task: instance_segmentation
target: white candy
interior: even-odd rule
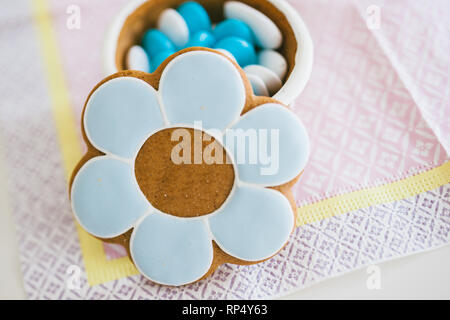
[[[264,50],[259,53],[258,58],[258,63],[263,66],[268,68],[276,73],[280,79],[284,79],[286,75],[288,69],[288,65],[286,60],[279,52],[272,50]]]
[[[142,47],[136,45],[132,47],[131,47],[128,52],[126,58],[127,69],[130,70],[134,70],[146,72],[150,72],[150,64],[149,59],[145,51]]]
[[[257,76],[252,74],[247,74],[247,77],[251,84],[255,95],[258,96],[264,96],[268,97],[269,95],[269,91],[263,80]]]
[[[224,6],[224,13],[226,18],[240,20],[248,25],[252,30],[256,38],[257,44],[263,48],[268,49],[278,49],[282,44],[283,40],[283,36],[280,30],[272,20],[259,11],[243,3],[235,1],[227,1]]]
[[[233,54],[227,50],[223,49],[215,49],[215,50],[220,52],[232,59],[235,63],[236,61],[236,60]]]
[[[185,46],[189,40],[189,30],[187,25],[183,17],[175,10],[170,8],[163,11],[160,15],[157,22],[157,28],[169,38],[176,46],[181,47]]]
[[[259,65],[250,65],[244,68],[244,72],[248,75],[253,75],[259,77],[265,84],[269,92],[269,96],[272,96],[280,90],[282,86],[282,82],[280,78],[271,70],[263,66]]]

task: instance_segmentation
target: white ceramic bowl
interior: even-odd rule
[[[274,98],[287,105],[291,104],[304,89],[310,77],[313,63],[313,44],[308,30],[303,20],[296,10],[288,3],[283,0],[267,0],[280,10],[284,14],[294,33],[297,44],[297,48],[295,56],[295,63],[291,73],[285,80],[282,88],[275,94]],[[105,77],[117,72],[116,59],[116,50],[120,33],[127,17],[146,1],[153,1],[151,0],[134,0],[122,9],[112,23],[107,33],[104,46],[103,59]]]

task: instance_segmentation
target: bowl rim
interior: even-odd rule
[[[310,77],[312,72],[314,51],[312,39],[308,29],[304,21],[298,12],[285,0],[266,0],[274,5],[283,13],[293,29],[295,38],[297,43],[297,50],[295,56],[295,65],[287,79],[284,82],[283,86],[272,98],[276,99],[284,104],[289,105],[302,93]],[[117,72],[116,61],[116,51],[118,39],[123,26],[129,15],[133,12],[141,5],[150,0],[134,0],[123,7],[112,21],[107,30],[103,47],[103,70],[104,76],[108,76]]]

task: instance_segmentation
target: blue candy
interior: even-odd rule
[[[165,50],[167,51],[162,51],[154,56],[153,60],[152,61],[152,68],[151,72],[154,72],[169,56],[175,53],[175,50]]]
[[[207,31],[199,31],[193,35],[186,46],[186,48],[193,47],[206,47],[210,48],[213,47],[216,42],[216,40],[215,36],[211,33]]]
[[[209,16],[207,12],[201,5],[196,2],[188,1],[179,6],[177,10],[187,23],[190,33],[190,34],[194,34],[199,31],[207,31],[211,30],[211,21]]]
[[[216,44],[215,49],[224,49],[228,51],[233,55],[240,66],[243,67],[256,63],[256,55],[255,48],[248,42],[240,38],[236,37],[228,37],[221,40]]]
[[[238,37],[247,41],[248,43],[253,44],[254,42],[254,36],[252,31],[248,25],[243,22],[239,20],[233,19],[228,19],[221,22],[214,28],[213,33],[218,41],[227,37],[233,36]]]
[[[174,52],[176,48],[172,41],[162,32],[156,29],[151,29],[145,33],[143,39],[142,43],[144,48],[150,57],[152,58],[156,57],[160,53],[165,51],[169,51]]]

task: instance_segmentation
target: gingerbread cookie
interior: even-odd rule
[[[241,68],[230,58],[214,50],[195,48],[181,51],[170,57],[152,74],[136,71],[123,71],[108,77],[96,86],[87,99],[82,117],[82,128],[88,151],[75,170],[70,185],[71,204],[76,219],[87,232],[103,240],[123,244],[127,248],[130,258],[142,274],[156,283],[175,286],[188,284],[206,277],[224,263],[249,264],[260,262],[272,257],[286,244],[295,224],[296,207],[290,189],[297,180],[306,164],[309,152],[309,140],[303,124],[289,109],[273,99],[254,96],[249,82]],[[256,137],[256,145],[249,142]]]

